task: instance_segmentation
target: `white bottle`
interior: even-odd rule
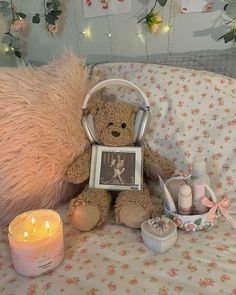
[[[195,157],[194,157],[192,165],[192,169],[191,176],[198,177],[196,178],[201,178],[203,181],[209,185],[210,185],[210,179],[206,172],[206,163],[203,157],[199,155]]]
[[[192,211],[192,193],[190,185],[184,184],[180,186],[178,194],[178,213],[182,215],[191,215]]]

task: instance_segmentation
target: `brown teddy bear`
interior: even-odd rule
[[[83,231],[88,231],[103,223],[107,217],[112,204],[115,203],[115,218],[117,223],[125,225],[132,228],[140,228],[141,223],[152,216],[154,208],[150,195],[149,189],[144,181],[143,190],[130,190],[117,192],[91,188],[86,187],[84,191],[72,200],[69,205],[68,215],[71,223],[76,228]],[[135,126],[135,120],[137,108],[129,103],[115,100],[111,101],[104,100],[96,98],[88,105],[88,109],[93,118],[95,131],[97,136],[105,146],[132,146]],[[170,177],[175,172],[175,165],[169,160],[163,157],[157,152],[152,151],[149,147],[143,147],[143,162],[144,176],[156,180],[158,179],[158,174],[165,179]],[[73,183],[81,183],[89,178],[91,154],[91,146],[89,146],[82,155],[77,158],[67,170],[66,181]]]

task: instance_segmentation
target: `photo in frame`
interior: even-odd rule
[[[213,7],[213,0],[182,0],[181,7],[181,13],[187,13],[204,12],[208,12],[212,11]]]
[[[83,8],[84,18],[91,18],[104,16],[111,15],[126,13],[130,13],[131,11],[131,0],[82,0]]]
[[[98,188],[110,190],[142,190],[142,178],[143,174],[142,159],[142,147],[113,147],[94,145],[92,148],[92,153],[90,173],[89,188]]]

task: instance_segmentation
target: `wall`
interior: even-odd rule
[[[141,18],[152,6],[155,1],[143,0],[132,0],[132,13],[88,19],[84,19],[81,2],[83,0],[63,0],[65,15],[63,32],[53,37],[50,36],[45,29],[43,24],[38,25],[33,24],[27,40],[28,59],[38,62],[44,62],[61,53],[64,48],[71,48],[79,55],[86,56],[89,62],[118,61],[136,60],[137,61],[151,61],[155,55],[165,53],[185,52],[201,50],[216,49],[218,50],[233,47],[230,43],[226,44],[222,41],[215,40],[225,32],[225,28],[224,24],[226,21],[222,19],[222,12],[225,4],[224,0],[215,0],[214,5],[214,11],[207,13],[179,14],[179,0],[168,0],[167,5],[163,8],[158,7],[161,13],[164,17],[164,21],[173,23],[173,27],[169,33],[161,33],[158,35],[147,33],[143,24],[137,24],[137,20]],[[26,13],[29,19],[35,13],[39,11],[43,12],[42,1],[36,0],[15,0],[17,7]],[[83,30],[90,28],[91,36],[89,38],[82,34]],[[111,38],[107,35],[111,33]]]

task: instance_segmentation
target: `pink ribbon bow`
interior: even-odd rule
[[[225,218],[229,221],[232,226],[236,229],[236,222],[229,214],[228,209],[230,206],[230,201],[228,198],[224,198],[224,199],[218,202],[214,202],[210,201],[207,197],[202,197],[201,199],[201,203],[206,206],[209,207],[210,207],[210,209],[208,213],[208,221],[213,225],[214,223],[215,215],[217,208],[222,213]]]

